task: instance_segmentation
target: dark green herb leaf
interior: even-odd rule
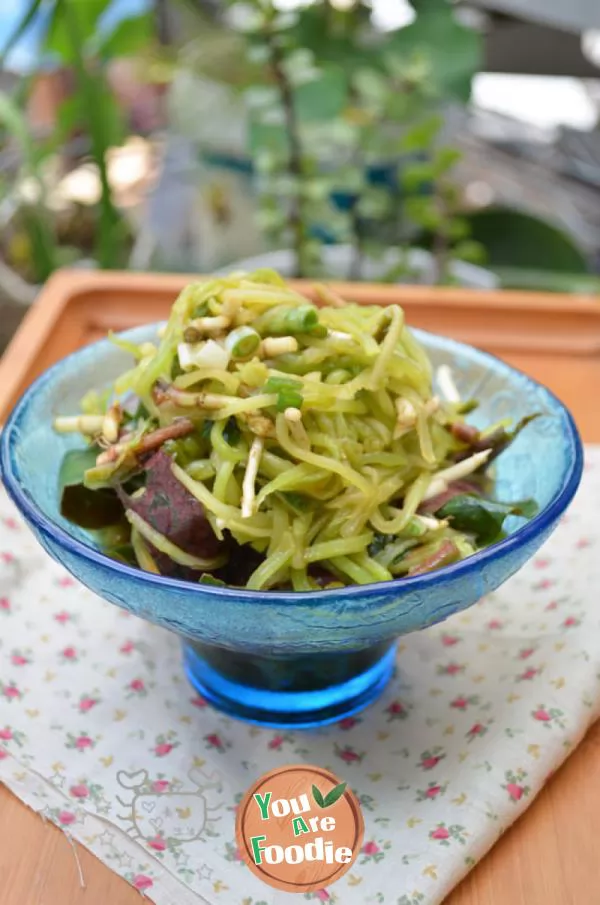
[[[339,799],[343,795],[346,788],[347,784],[346,782],[342,782],[329,791],[325,797],[323,807],[327,808],[331,806],[336,803]]]
[[[237,446],[241,437],[241,433],[235,417],[230,417],[223,431],[223,437],[230,446]]]
[[[206,440],[210,439],[210,435],[212,428],[214,422],[210,419],[206,419],[203,424],[200,433],[201,437]]]
[[[396,535],[387,535],[377,532],[368,548],[368,552],[370,557],[376,556],[379,553],[391,542],[397,540]]]
[[[300,513],[305,512],[310,508],[310,503],[304,495],[291,491],[281,493],[281,495],[291,508]]]
[[[531,518],[537,511],[537,504],[531,499],[513,503],[506,503],[488,500],[473,495],[465,494],[457,496],[450,500],[435,513],[440,518],[448,518],[454,528],[474,536],[478,544],[483,546],[493,543],[499,539],[504,521],[510,515]]]
[[[318,788],[313,783],[312,788],[312,795],[314,800],[319,807],[324,808],[325,806],[325,801],[322,794]]]

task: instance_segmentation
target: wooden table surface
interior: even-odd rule
[[[591,731],[526,812],[450,896],[445,905],[600,905],[600,872],[598,868],[598,839],[600,835],[600,721]],[[139,905],[139,894],[79,845],[75,847],[85,884],[82,889],[75,853],[64,835],[52,825],[44,823],[4,788],[0,788],[0,905]],[[503,357],[549,386],[571,407],[586,442],[600,442],[600,424],[596,394],[600,381],[600,355],[591,340],[600,340],[600,336],[590,337],[591,347],[577,358],[556,351],[531,353],[514,349]],[[398,896],[402,894],[400,869],[398,873]]]

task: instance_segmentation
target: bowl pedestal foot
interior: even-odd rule
[[[366,707],[381,693],[393,673],[397,642],[387,641],[363,650],[324,654],[291,654],[283,658],[235,652],[197,642],[185,641],[183,645],[184,666],[188,679],[197,691],[214,707],[232,716],[261,725],[283,728],[306,728],[336,722]]]

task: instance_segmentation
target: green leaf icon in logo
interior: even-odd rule
[[[312,792],[313,798],[316,803],[319,807],[324,808],[325,806],[325,802],[321,792],[313,783],[312,788]]]
[[[347,784],[346,782],[342,782],[329,791],[324,800],[324,807],[326,808],[331,806],[337,802],[341,797],[344,793]]]
[[[312,786],[312,792],[313,798],[319,807],[324,808],[328,808],[337,802],[341,797],[343,795],[347,785],[347,782],[342,782],[329,791],[325,797],[315,785]]]

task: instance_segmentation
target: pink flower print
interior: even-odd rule
[[[522,648],[518,655],[519,659],[526,659],[532,655],[536,651],[536,647],[531,647],[527,648]]]
[[[469,705],[477,704],[479,701],[479,697],[471,695],[467,697],[463,695],[459,695],[449,704],[453,708],[465,711]]]
[[[430,770],[436,767],[439,762],[446,756],[439,747],[431,751],[427,751],[422,754],[418,766],[425,770]]]
[[[190,699],[192,704],[196,707],[200,708],[204,708],[208,706],[208,703],[202,696],[198,695]]]
[[[168,755],[172,751],[174,746],[168,742],[161,742],[154,747],[154,752],[157,756],[162,757]]]
[[[3,520],[4,525],[11,530],[18,530],[19,526],[18,522],[12,517],[4,517]]]
[[[15,558],[13,554],[9,552],[0,552],[0,560],[7,564],[14,562]]]
[[[547,611],[551,611],[556,610],[558,606],[558,602],[556,601],[552,601],[544,608],[546,612]]]
[[[67,826],[73,824],[76,820],[76,816],[72,812],[66,811],[60,811],[58,814],[58,820],[62,825]]]
[[[138,693],[145,694],[146,690],[145,684],[143,680],[138,677],[130,682],[128,687],[134,692]]]
[[[9,599],[6,597],[0,597],[0,611],[6,612],[10,612],[11,606]]]
[[[591,545],[591,541],[590,539],[586,537],[581,537],[583,538],[578,539],[576,543],[576,548],[579,549],[584,549],[590,546]]]
[[[533,717],[536,721],[540,721],[545,728],[550,729],[556,724],[562,728],[565,728],[565,724],[563,719],[564,713],[563,711],[557,708],[551,708],[547,709],[541,706],[531,713]]]
[[[71,787],[69,791],[72,796],[79,799],[86,799],[89,795],[89,790],[87,786],[83,783],[79,783]]]
[[[61,577],[58,581],[58,585],[63,588],[66,588],[70,587],[75,586],[76,582],[70,575],[66,575]]]
[[[9,700],[22,699],[23,694],[16,685],[12,682],[6,685],[0,681],[0,692]]]
[[[212,734],[205,735],[204,738],[208,748],[214,749],[220,752],[220,753],[224,753],[227,747],[230,747],[230,744],[224,741],[218,733],[210,733]]]
[[[335,747],[335,754],[347,764],[361,762],[365,754],[357,752],[353,747],[346,745],[342,747],[336,744]]]
[[[154,792],[161,793],[168,791],[170,784],[168,780],[155,780],[152,784],[152,788]]]
[[[6,727],[0,730],[0,739],[4,741],[9,741],[13,739],[13,733],[10,727]]]
[[[360,723],[361,719],[357,717],[353,716],[348,717],[344,718],[338,722],[338,727],[343,730],[349,730]]]
[[[499,630],[503,628],[503,624],[500,620],[496,619],[492,619],[487,625],[488,629],[493,630]]]
[[[28,658],[16,652],[11,655],[11,664],[15,666],[23,666],[28,664],[29,662]]]
[[[519,675],[516,677],[520,681],[531,680],[540,672],[537,668],[530,667]]]
[[[533,588],[535,590],[544,590],[548,589],[556,583],[550,579],[543,579],[543,580],[534,585]]]
[[[448,826],[444,823],[440,823],[434,829],[429,832],[429,838],[437,841],[442,845],[446,847],[450,845],[452,840],[464,845],[466,844],[466,834],[464,826],[453,824]]]
[[[516,801],[520,800],[523,795],[524,791],[523,787],[515,783],[508,783],[505,787],[509,795],[512,800]]]
[[[442,790],[442,787],[438,785],[429,786],[425,793],[425,797],[432,799],[438,796]]]
[[[130,640],[127,640],[127,641],[123,643],[119,649],[120,653],[129,655],[135,648],[135,644]]]
[[[581,620],[573,616],[569,616],[563,621],[562,626],[566,628],[576,627],[581,624]]]
[[[76,649],[72,646],[67,646],[62,650],[61,655],[62,659],[67,662],[77,662],[78,657]]]
[[[71,615],[67,612],[63,610],[55,614],[54,613],[54,618],[58,623],[63,624],[67,623],[71,619]]]
[[[330,900],[330,895],[326,889],[320,889],[315,892],[315,896],[318,900],[322,902],[326,902]]]
[[[431,781],[426,789],[421,789],[417,790],[416,800],[420,802],[427,800],[434,800],[446,791],[447,783],[442,785],[434,781]]]
[[[551,564],[551,560],[547,558],[536,558],[533,562],[534,567],[537,569],[542,569],[546,568]]]
[[[2,760],[8,757],[8,753],[4,748],[0,746],[0,760]]]
[[[487,733],[488,727],[480,723],[476,723],[467,731],[466,736],[470,741]]]
[[[175,739],[176,735],[173,731],[165,735],[162,734],[157,736],[155,740],[155,744],[152,750],[157,757],[163,757],[168,755],[173,749],[179,745],[179,742],[170,739]]]
[[[447,675],[454,676],[463,672],[466,666],[457,664],[457,663],[452,662],[444,666],[438,666],[437,673]]]
[[[523,783],[527,776],[526,771],[520,769],[516,771],[508,770],[505,774],[506,782],[503,786],[512,802],[517,802],[529,795],[530,787]]]
[[[408,709],[402,701],[398,700],[393,700],[385,709],[385,711],[388,715],[388,722],[400,719],[405,719],[408,715]]]
[[[134,887],[135,888],[140,891],[145,891],[153,886],[153,880],[149,877],[143,874],[139,874],[132,878],[131,882]]]
[[[79,711],[83,713],[88,711],[98,704],[98,700],[92,696],[84,695],[80,700],[78,706]]]
[[[285,737],[280,735],[275,735],[268,743],[268,749],[275,750],[279,751],[285,741]]]
[[[76,736],[71,733],[67,733],[67,739],[66,748],[73,748],[82,752],[95,747],[95,741],[86,734],[88,733],[82,733],[78,736]]]
[[[442,634],[441,639],[442,645],[447,647],[452,646],[456,644],[461,640],[459,636],[447,634]]]
[[[166,850],[167,846],[165,839],[162,836],[158,835],[146,841],[149,847],[158,852],[162,852]]]
[[[362,849],[362,853],[368,855],[372,855],[377,854],[380,850],[378,845],[373,841],[369,841],[363,845]]]

